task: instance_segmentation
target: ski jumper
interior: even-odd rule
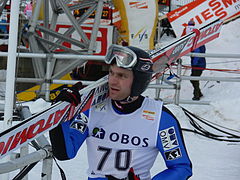
[[[192,175],[191,163],[187,154],[179,124],[176,119],[162,104],[162,102],[151,99],[145,97],[140,108],[128,114],[123,114],[114,108],[110,99],[108,99],[103,103],[85,112],[80,114],[70,121],[65,122],[50,132],[50,136],[53,148],[53,152],[56,157],[61,160],[74,158],[85,139],[87,144],[88,160],[89,164],[88,173],[89,180],[108,180],[108,175],[117,179],[127,179],[130,169],[133,169],[135,175],[141,180],[184,180]],[[151,167],[152,167],[159,151],[162,155],[166,165],[166,169],[156,175],[152,178],[150,172]]]

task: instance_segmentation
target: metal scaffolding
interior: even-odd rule
[[[79,3],[69,4],[69,1],[63,0],[57,0],[59,1],[51,0],[38,0],[36,4],[32,18],[29,23],[28,37],[30,48],[30,52],[37,53],[46,53],[50,54],[55,52],[59,48],[63,50],[62,53],[69,53],[78,55],[89,54],[93,54],[96,50],[96,39],[98,30],[100,25],[100,21],[104,2],[103,0],[89,0],[79,1]],[[58,73],[57,78],[59,78],[65,74],[78,65],[81,66],[87,61],[72,60],[70,65],[69,62],[61,62],[61,67],[58,66],[58,59],[51,58],[51,67],[52,71],[49,76],[54,76],[54,74]],[[42,78],[46,77],[46,69],[48,58],[33,58],[33,61],[32,61],[34,69],[35,77]],[[92,26],[91,38],[87,37],[83,30],[81,26],[83,23],[95,10],[96,12],[94,23]],[[71,26],[63,33],[56,31],[56,27],[58,22],[63,18],[64,13],[65,23]],[[86,8],[88,7],[87,11],[77,19],[74,17],[73,12],[75,10]],[[44,9],[44,20],[39,22],[38,18],[40,13],[40,9],[43,5]],[[75,49],[67,47],[61,44],[64,42],[74,45]],[[75,31],[78,35],[78,39],[74,38],[72,35]]]

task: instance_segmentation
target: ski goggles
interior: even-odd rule
[[[105,55],[105,63],[107,64],[111,64],[113,60],[115,60],[118,67],[126,68],[131,69],[137,62],[137,56],[131,49],[118,45],[117,45],[114,44],[109,47],[106,57]]]

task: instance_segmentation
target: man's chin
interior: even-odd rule
[[[113,96],[109,96],[110,98],[111,99],[115,101],[117,101],[122,100],[120,98]]]
[[[118,101],[125,99],[126,98],[121,97],[117,95],[111,94],[109,94],[109,98],[113,100]]]

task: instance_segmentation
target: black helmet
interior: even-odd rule
[[[133,84],[132,84],[130,97],[138,96],[144,92],[149,84],[151,80],[153,72],[152,67],[153,63],[148,53],[145,51],[139,48],[131,46],[125,46],[125,47],[118,45],[111,45],[108,50],[108,52],[106,56],[105,61],[107,64],[115,63],[115,60],[117,65],[117,66],[128,69],[132,70],[134,75]]]

